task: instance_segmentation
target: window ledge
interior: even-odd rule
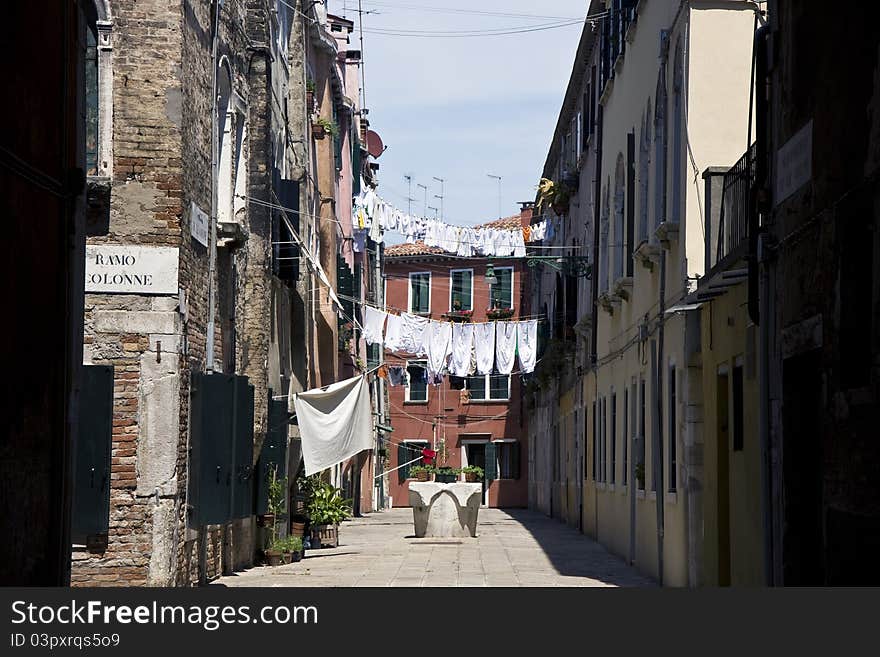
[[[597,490],[605,491],[606,487],[606,486],[604,482],[595,482],[595,486]]]
[[[652,500],[656,500],[657,496],[656,491],[651,491],[649,494],[649,499]]]
[[[424,401],[404,401],[404,405],[426,405],[429,403],[429,399]]]
[[[650,271],[654,270],[654,264],[658,262],[661,251],[658,245],[651,240],[643,240],[633,253],[634,258],[640,262],[642,266]]]
[[[626,485],[621,485],[619,488],[619,490],[622,495],[626,495],[628,491],[628,486]]]
[[[665,221],[659,224],[655,232],[655,236],[663,248],[668,250],[672,240],[677,240],[679,231],[679,222]]]
[[[502,399],[478,399],[470,398],[467,404],[506,404],[510,403],[510,398]]]
[[[678,498],[677,491],[667,491],[665,498],[666,504],[677,504]]]
[[[613,286],[613,292],[615,296],[624,301],[628,301],[632,297],[633,281],[633,277],[629,276],[625,276],[615,280]]]
[[[645,499],[645,491],[642,489],[638,489],[636,495],[637,493],[637,499]]]
[[[607,490],[610,492],[614,492],[615,490],[615,484],[612,483],[607,486]]]

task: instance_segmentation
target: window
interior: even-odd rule
[[[676,368],[671,366],[669,372],[668,393],[669,409],[668,413],[669,419],[669,444],[668,451],[669,457],[668,490],[673,493],[677,488],[677,476],[676,472],[677,466],[677,453],[676,449],[677,435],[677,415]]]
[[[610,471],[610,483],[614,484],[616,480],[616,448],[617,426],[617,401],[616,394],[612,394],[611,399],[611,419],[610,442],[611,448]]]
[[[426,368],[427,362],[423,360],[417,361],[407,361],[407,384],[405,401],[409,402],[428,402],[427,372]]]
[[[738,358],[734,364],[732,380],[733,388],[733,451],[741,451],[744,449],[744,425],[743,390],[743,370],[742,359]]]
[[[598,436],[599,432],[598,413],[598,402],[594,401],[592,406],[593,410],[593,450],[592,448],[593,458],[592,469],[594,481],[598,481]]]
[[[509,400],[510,394],[510,375],[476,375],[467,378],[467,388],[470,393],[470,401],[505,401]]]
[[[639,385],[639,398],[640,406],[639,415],[638,456],[636,462],[637,473],[641,470],[641,475],[638,479],[638,487],[641,491],[645,489],[645,479],[646,475],[645,466],[645,453],[646,435],[645,431],[646,423],[646,389],[645,380],[641,379]]]
[[[490,303],[492,308],[513,308],[513,267],[495,267],[494,270],[498,283],[490,286]]]
[[[600,481],[606,482],[607,478],[607,398],[602,398],[601,419],[601,431],[600,454]]]
[[[398,446],[398,466],[403,466],[398,469],[398,479],[401,484],[410,477],[410,469],[414,466],[421,465],[421,461],[408,462],[416,459],[420,459],[422,455],[422,450],[429,448],[429,442],[420,440],[406,440]]]
[[[654,144],[655,150],[654,157],[655,175],[654,173],[655,188],[654,229],[665,220],[665,215],[667,163],[666,123],[666,106],[667,100],[665,78],[665,65],[661,64],[661,68],[658,78],[656,97],[656,104],[654,110]]]
[[[651,124],[652,118],[651,103],[649,99],[641,131],[640,142],[639,177],[639,241],[646,241],[648,237],[649,198],[650,190],[649,180],[650,176],[650,166]]]
[[[633,253],[635,245],[635,132],[631,131],[627,136],[626,191],[625,207],[626,219],[626,243],[625,264],[626,276],[632,277],[634,272],[634,266]]]
[[[98,163],[99,157],[99,106],[97,28],[94,24],[90,23],[86,32],[87,41],[86,45],[85,68],[86,127],[85,131],[86,153],[86,173],[91,176],[98,175],[99,171]]]
[[[625,190],[626,180],[624,154],[619,153],[617,157],[614,182],[614,209],[613,250],[614,256],[613,260],[614,266],[613,275],[615,281],[623,277],[625,270],[624,266],[626,241],[624,217],[625,205]]]
[[[409,286],[409,305],[411,313],[422,314],[426,314],[430,313],[430,294],[431,276],[430,272],[409,273],[410,288]]]
[[[675,222],[680,222],[682,213],[682,185],[683,167],[682,156],[687,149],[683,138],[683,120],[682,93],[683,77],[682,48],[679,40],[676,46],[673,76],[672,151],[672,211],[669,220]]]
[[[520,475],[520,469],[519,464],[520,458],[520,444],[514,441],[506,442],[495,442],[495,449],[497,460],[497,471],[499,479],[519,479]]]
[[[450,293],[450,310],[473,310],[473,284],[472,286],[473,272],[472,268],[467,270],[452,270],[450,276],[451,280]]]

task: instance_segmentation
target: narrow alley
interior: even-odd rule
[[[481,509],[477,538],[414,538],[411,509],[396,508],[348,521],[340,525],[340,547],[308,551],[301,562],[277,567],[257,567],[215,580],[215,586],[339,587],[453,587],[484,586],[523,587],[584,586],[612,587],[653,586],[652,582],[598,544],[572,528],[532,511],[521,509]]]

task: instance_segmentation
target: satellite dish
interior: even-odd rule
[[[367,130],[366,135],[367,150],[373,158],[377,158],[381,156],[385,149],[381,138],[374,130]]]

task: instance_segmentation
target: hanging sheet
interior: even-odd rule
[[[475,332],[474,341],[476,360],[476,373],[482,375],[491,374],[494,366],[495,358],[496,328],[494,322],[475,324]]]
[[[523,373],[530,373],[534,371],[536,363],[537,343],[537,320],[520,321],[517,326],[517,350],[520,368]]]
[[[517,326],[516,322],[508,322],[500,321],[496,323],[496,347],[495,360],[498,373],[508,375],[512,372],[515,358],[517,334],[516,328]]]

